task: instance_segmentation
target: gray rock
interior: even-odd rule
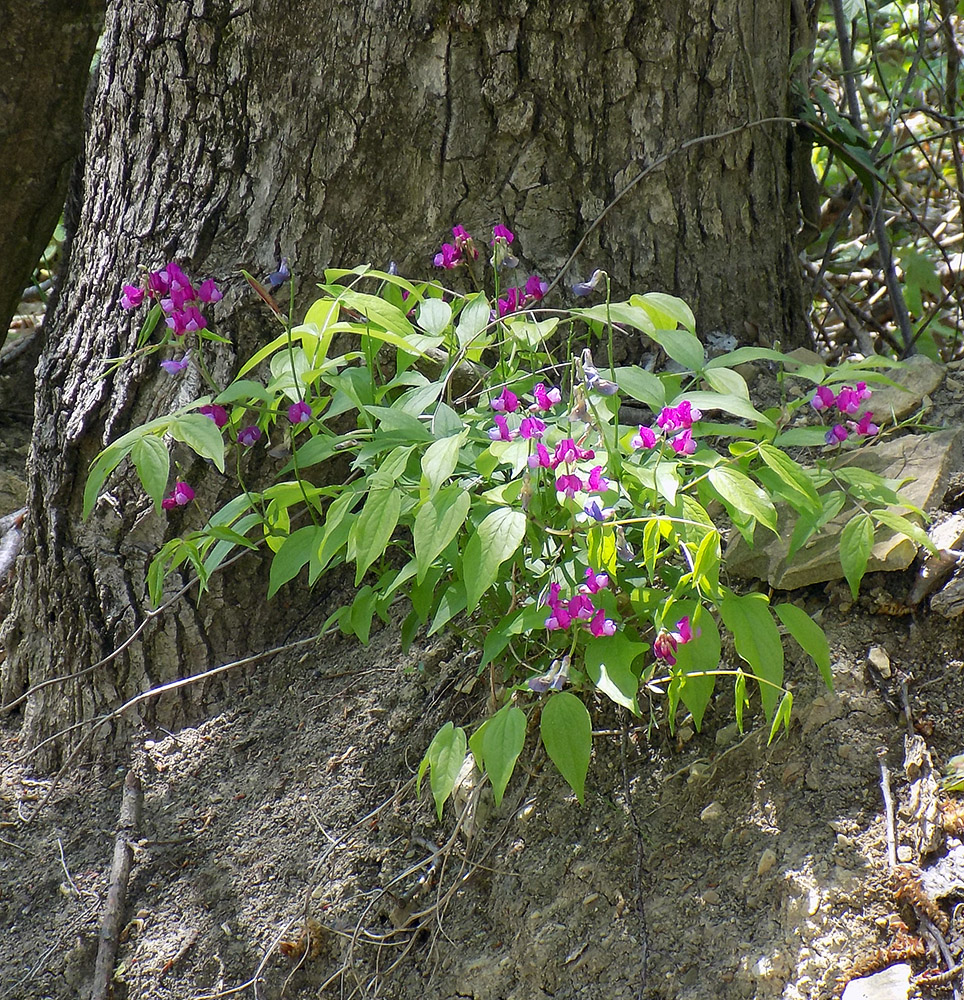
[[[911,974],[911,967],[903,962],[889,967],[878,973],[851,981],[843,992],[842,1000],[907,1000],[911,990],[910,978]]]
[[[904,367],[897,369],[887,369],[885,374],[900,387],[873,387],[873,395],[864,408],[873,411],[875,422],[881,425],[892,422],[897,422],[916,412],[926,397],[939,387],[945,375],[945,368],[920,354],[906,360]]]

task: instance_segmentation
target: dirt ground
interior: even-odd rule
[[[472,657],[455,634],[401,654],[393,628],[381,628],[368,647],[328,640],[247,669],[233,706],[191,729],[139,732],[128,763],[143,781],[144,800],[114,988],[115,998],[170,1000],[334,997],[397,1000],[562,1000],[566,998],[674,1000],[802,1000],[832,996],[838,975],[889,941],[886,925],[896,906],[888,884],[878,748],[883,746],[899,801],[906,807],[909,789],[903,770],[905,724],[886,702],[899,699],[899,671],[910,675],[910,706],[938,766],[964,750],[964,625],[927,611],[895,617],[874,613],[880,600],[866,597],[849,609],[837,583],[791,594],[828,631],[836,690],[828,693],[810,663],[788,657],[787,675],[796,699],[792,731],[769,746],[758,716],[741,736],[732,723],[732,696],[721,690],[700,733],[668,734],[660,703],[641,721],[600,703],[586,805],[580,807],[539,752],[526,758],[497,811],[487,796],[466,790],[470,811],[460,830],[452,803],[438,823],[428,794],[414,798],[414,772],[429,740],[441,723],[476,719],[484,692],[471,688]],[[126,768],[106,773],[90,768],[65,775],[40,815],[32,815],[53,780],[19,763],[16,715],[3,720],[0,740],[0,999],[57,1000],[88,996]],[[23,416],[0,411],[0,467],[21,467],[29,426]],[[862,592],[904,596],[914,578],[912,571],[868,577]],[[887,649],[892,676],[875,685],[865,667],[870,646]],[[953,388],[934,398],[944,422],[961,422],[961,395]],[[910,857],[912,827],[902,815],[896,832],[902,859]],[[959,951],[962,919],[947,937]]]

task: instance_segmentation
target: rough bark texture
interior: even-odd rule
[[[497,221],[515,230],[525,266],[551,277],[611,198],[648,162],[686,140],[786,111],[790,28],[788,6],[775,0],[696,0],[689,4],[554,2],[307,2],[198,0],[189,4],[117,0],[109,6],[100,77],[87,144],[82,210],[62,294],[39,369],[28,519],[15,608],[5,627],[4,696],[94,662],[128,636],[144,616],[143,572],[165,533],[182,525],[154,515],[131,483],[122,481],[86,523],[79,516],[87,462],[127,427],[192,396],[197,387],[135,364],[96,382],[105,359],[129,351],[136,337],[134,321],[117,307],[120,286],[141,266],[176,258],[199,278],[213,273],[230,291],[218,308],[218,326],[244,353],[261,331],[262,319],[236,276],[238,265],[266,274],[283,251],[300,276],[300,309],[325,265],[396,259],[404,273],[425,274],[433,249],[455,221],[480,234]],[[694,307],[702,327],[799,343],[804,326],[792,243],[795,226],[785,124],[753,127],[677,156],[638,186],[593,233],[571,279],[605,266],[620,291],[657,289],[681,293]],[[26,738],[33,743],[131,693],[262,643],[260,586],[243,563],[199,609],[184,601],[107,668],[34,695],[25,714]],[[165,724],[199,710],[210,692],[194,692],[157,710]],[[209,472],[197,499],[209,510],[226,484]],[[238,355],[225,350],[216,373],[226,381]]]
[[[3,6],[3,30],[0,36],[0,160],[0,347],[5,338],[9,323],[32,272],[49,241],[63,207],[71,167],[83,144],[83,104],[89,78],[89,69],[103,20],[104,0],[31,0]]]

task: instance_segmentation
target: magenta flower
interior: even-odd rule
[[[675,407],[664,407],[657,419],[657,425],[668,433],[691,428],[693,423],[701,419],[702,415],[701,411],[691,407],[689,400],[684,400]]]
[[[444,242],[433,260],[436,267],[448,269],[453,269],[462,264],[463,260],[461,251],[455,246]]]
[[[166,360],[160,362],[160,366],[168,375],[173,375],[178,373],[188,366],[189,362],[189,352],[186,352],[180,360]]]
[[[202,282],[198,291],[198,297],[202,302],[209,303],[215,303],[221,300],[223,296],[214,280],[209,278]]]
[[[640,425],[638,434],[633,437],[631,441],[631,446],[635,449],[643,448],[650,449],[656,446],[657,439],[656,435],[649,426]]]
[[[677,661],[675,656],[678,646],[677,640],[673,636],[673,635],[665,630],[661,630],[653,642],[653,651],[655,656],[659,659],[663,660],[671,666],[675,665]]]
[[[594,458],[594,451],[591,449],[585,449],[578,446],[572,438],[565,438],[557,444],[553,458],[553,466],[554,468],[561,464],[571,464],[577,461]]]
[[[217,404],[209,404],[199,408],[198,412],[211,418],[219,429],[223,428],[228,421],[228,414],[224,407]]]
[[[850,424],[852,428],[857,435],[868,436],[875,436],[879,431],[879,427],[875,424],[871,422],[872,415],[872,411],[865,411],[858,422]]]
[[[542,468],[551,469],[554,467],[549,451],[543,443],[537,442],[535,453],[529,456],[528,463],[530,469]]]
[[[616,631],[616,626],[614,621],[605,617],[604,609],[597,609],[589,625],[589,630],[592,635],[596,637],[609,637],[614,635]]]
[[[610,582],[608,574],[602,573],[597,573],[591,567],[586,569],[585,574],[585,578],[586,582],[579,587],[580,592],[588,594],[594,594],[603,589],[608,588]]]
[[[498,300],[498,314],[500,318],[515,312],[523,306],[523,300],[519,293],[518,289],[513,287],[507,290],[505,297]]]
[[[195,493],[192,487],[185,482],[178,481],[171,492],[162,500],[162,508],[168,510],[172,509],[177,506],[182,506],[187,504],[195,498]]]
[[[835,404],[837,398],[830,388],[826,386],[822,386],[817,389],[811,402],[811,406],[818,412],[831,407]]]
[[[189,332],[194,332],[207,326],[206,320],[197,308],[189,305],[186,309],[174,309],[165,321],[167,326],[174,332],[175,336],[181,336]]]
[[[525,287],[525,293],[527,300],[540,301],[543,299],[548,288],[548,283],[536,275],[532,275],[527,280]]]
[[[490,244],[494,246],[497,241],[502,240],[507,245],[512,243],[514,239],[514,234],[508,228],[498,223],[493,229],[493,239]]]
[[[501,394],[490,402],[491,409],[501,413],[508,413],[515,412],[518,408],[519,404],[518,397],[507,388],[504,388]]]
[[[555,486],[557,491],[565,494],[567,498],[572,499],[577,491],[581,490],[583,486],[582,482],[579,476],[575,474],[565,474],[557,478]]]
[[[126,311],[137,307],[141,305],[145,296],[145,292],[143,289],[126,283],[123,287],[123,293],[121,299],[121,305]]]
[[[856,388],[845,387],[841,389],[836,398],[836,404],[839,411],[848,415],[856,415],[863,401],[870,398],[872,394],[867,388],[865,383],[861,382],[857,384]]]
[[[244,428],[238,433],[237,438],[238,443],[245,447],[251,447],[260,440],[262,433],[260,429],[254,425],[249,425]]]
[[[588,480],[588,488],[590,491],[603,492],[607,491],[610,485],[609,481],[601,474],[603,470],[601,466],[596,466],[591,470]]]
[[[489,438],[494,441],[512,441],[518,434],[518,430],[510,430],[508,426],[506,417],[500,413],[496,413],[494,419],[496,426],[488,431]]]
[[[533,416],[529,416],[522,419],[519,431],[522,438],[527,439],[539,438],[546,432],[547,428],[545,422]]]
[[[696,449],[696,443],[693,439],[691,430],[687,428],[672,438],[669,443],[673,449],[677,454],[690,455],[694,454]]]
[[[550,631],[559,630],[565,630],[570,627],[572,620],[568,611],[562,604],[550,605],[552,613],[544,622],[545,628]]]
[[[690,642],[694,638],[694,634],[691,625],[689,616],[685,616],[676,623],[676,630],[672,635],[680,645]],[[695,635],[700,634],[699,629]]]
[[[834,424],[827,432],[825,439],[828,445],[838,445],[848,438],[848,430],[840,424]]]
[[[567,611],[574,620],[590,620],[596,610],[591,598],[587,594],[578,593],[569,600]]]
[[[536,403],[529,409],[547,411],[557,404],[561,401],[561,391],[556,387],[547,390],[544,383],[538,383],[533,390],[533,395]]]
[[[465,256],[474,259],[478,259],[478,250],[474,247],[473,238],[465,229],[463,225],[455,225],[452,230],[455,245],[459,252]]]
[[[310,406],[304,401],[299,401],[288,407],[288,418],[292,424],[296,424],[307,423],[312,418],[312,411]]]

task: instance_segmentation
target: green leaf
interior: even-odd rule
[[[441,336],[448,327],[452,318],[452,307],[442,299],[430,298],[422,301],[418,309],[418,324],[429,336]]]
[[[426,450],[421,461],[421,465],[424,478],[429,488],[429,496],[434,497],[442,486],[450,479],[457,466],[461,447],[464,442],[467,432],[443,438],[432,443]]]
[[[672,679],[668,692],[672,714],[675,718],[675,707],[680,699],[692,715],[696,729],[701,728],[704,715],[715,688],[717,672],[720,668],[721,646],[720,634],[713,616],[701,605],[688,602],[679,602],[673,606],[673,618],[689,613],[694,638],[688,643],[680,645],[675,653],[677,662],[672,669]]]
[[[696,326],[695,316],[686,302],[675,296],[659,292],[649,292],[641,295],[637,294],[631,296],[630,300],[631,305],[640,306],[645,309],[652,319],[656,327],[660,329],[672,329],[678,325],[695,334]]]
[[[588,643],[585,654],[585,671],[596,688],[616,703],[639,715],[637,696],[640,679],[631,667],[641,654],[650,648],[648,644],[634,642],[621,631],[612,636],[594,638]]]
[[[871,512],[875,521],[893,530],[906,536],[935,555],[938,551],[932,540],[920,526],[907,518],[891,510],[885,509],[878,509]]]
[[[708,480],[725,504],[760,522],[777,534],[777,517],[776,510],[766,493],[746,476],[735,469],[722,465],[711,468],[707,474]]]
[[[697,337],[684,330],[670,330],[658,329],[648,335],[661,346],[668,356],[692,372],[702,372],[705,358],[703,345]]]
[[[743,347],[708,361],[706,366],[707,370],[726,367],[731,368],[747,362],[765,359],[783,364],[790,360],[784,353],[769,348]]]
[[[815,623],[805,611],[790,603],[784,603],[773,607],[781,621],[796,641],[813,660],[819,670],[828,689],[833,691],[833,678],[831,668],[831,657],[829,645],[826,635],[821,627]]]
[[[371,490],[363,508],[352,526],[349,537],[356,565],[355,586],[359,585],[365,573],[372,563],[384,553],[398,522],[401,508],[401,493],[396,488]]]
[[[145,491],[154,500],[155,510],[160,511],[161,503],[170,473],[170,457],[167,447],[161,439],[153,435],[140,438],[132,447],[130,456]]]
[[[455,727],[452,722],[447,722],[435,735],[418,770],[416,794],[420,794],[421,782],[427,769],[431,768],[430,781],[433,795],[436,804],[437,818],[441,820],[443,806],[455,787],[455,783],[465,761],[466,751],[466,737],[464,729]]]
[[[619,367],[615,369],[615,380],[621,391],[642,402],[646,403],[654,413],[659,412],[666,404],[666,393],[664,384],[657,376],[640,367]]]
[[[675,399],[672,405],[677,405],[685,399],[691,402],[692,407],[701,410],[704,414],[714,410],[722,410],[733,415],[775,429],[773,422],[764,414],[754,408],[747,400],[740,396],[731,394],[727,395],[711,392],[697,391],[682,394]]]
[[[212,460],[220,472],[224,473],[224,443],[221,431],[210,417],[197,413],[179,414],[171,419],[168,430],[174,438],[188,445],[199,457]]]
[[[737,372],[729,368],[708,368],[704,371],[703,376],[712,389],[723,395],[734,396],[749,400],[749,392],[745,379]]]
[[[379,595],[371,586],[366,585],[356,595],[349,609],[348,622],[352,632],[364,645],[368,645],[372,620]]]
[[[793,699],[791,691],[786,691],[781,700],[778,708],[773,717],[767,744],[771,743],[778,733],[781,723],[785,728],[785,730],[789,733]]]
[[[456,336],[460,347],[465,347],[473,342],[485,329],[490,322],[491,309],[484,293],[476,293],[468,298],[460,313],[456,329]]]
[[[104,484],[109,476],[131,450],[134,442],[123,445],[114,443],[101,452],[91,464],[84,492],[83,507],[83,515],[85,519],[89,516]]]
[[[635,306],[625,302],[613,302],[605,305],[605,303],[587,308],[575,309],[571,311],[573,316],[593,321],[607,325],[611,322],[630,326],[650,336],[657,332],[648,311],[639,306]]]
[[[779,449],[763,442],[759,447],[760,456],[768,467],[778,474],[783,482],[806,501],[806,508],[816,514],[821,510],[821,503],[811,480],[804,469]]]
[[[518,707],[506,705],[487,721],[481,742],[481,746],[484,763],[493,791],[496,807],[500,805],[504,792],[515,766],[516,761],[524,746],[526,726],[526,716]]]
[[[294,578],[309,561],[323,538],[324,530],[321,526],[309,525],[298,529],[287,536],[273,557],[270,569],[268,595],[269,599],[287,582]]]
[[[865,573],[874,538],[874,529],[870,516],[864,513],[859,513],[844,526],[840,536],[839,553],[842,568],[855,600],[858,595],[860,583]]]
[[[514,555],[525,535],[526,515],[521,511],[505,508],[499,508],[486,516],[469,539],[463,555],[463,573],[466,590],[466,610],[471,613],[476,608],[483,593],[496,581],[500,565]]]
[[[557,692],[550,696],[543,707],[540,726],[541,737],[547,753],[577,796],[580,803],[584,803],[585,782],[591,754],[592,730],[590,715],[584,704],[573,694],[566,692]]]
[[[782,690],[784,667],[784,653],[779,631],[773,619],[766,595],[754,593],[742,596],[728,594],[720,604],[720,612],[724,622],[732,634],[737,652],[749,665],[760,683],[761,699],[766,717],[771,720]]]
[[[459,486],[453,485],[442,490],[433,498],[424,503],[416,515],[413,531],[419,582],[423,580],[427,571],[437,557],[449,544],[463,525],[470,509],[471,495]]]

